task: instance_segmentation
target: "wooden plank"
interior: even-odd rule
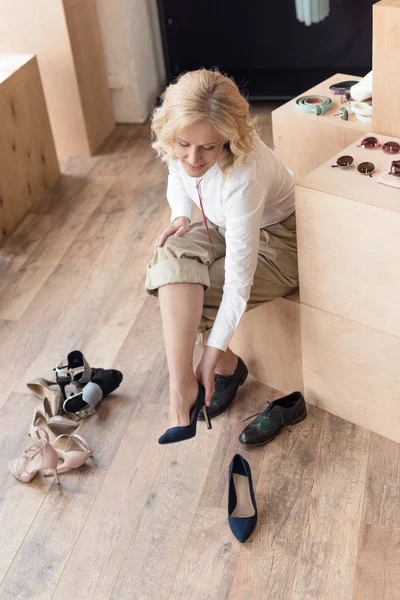
[[[13,323],[10,321],[5,321],[1,320],[0,323],[0,349],[7,341],[8,337],[11,333],[13,330]]]
[[[76,538],[85,520],[93,500],[92,496],[81,493],[69,493],[64,490],[58,490],[53,483],[35,518],[0,587],[0,595],[4,598],[14,598],[21,597],[44,600],[50,598],[53,590],[62,573],[66,561],[75,544]],[[16,482],[17,485],[22,486],[26,484]]]
[[[51,130],[36,58],[28,55],[23,60],[20,56],[20,66],[9,78],[0,84],[0,112],[3,124],[0,133],[0,161],[2,165],[0,176],[0,239],[10,233],[33,205],[42,199],[49,189],[53,187],[60,175],[60,171]]]
[[[398,272],[400,213],[381,209],[319,191],[297,187],[297,215],[300,292],[301,302],[400,338],[400,317],[397,298],[400,294],[400,280]],[[376,231],[384,231],[386,235],[378,236]],[[385,193],[385,189],[380,192],[381,200]],[[324,189],[329,189],[328,183]]]
[[[169,599],[174,600],[210,600],[228,598],[240,549],[238,543],[233,537],[227,525],[227,512],[226,508],[200,506],[196,512],[184,550],[183,555]]]
[[[352,595],[356,565],[358,544],[358,533],[361,522],[364,489],[365,485],[370,437],[370,432],[343,421],[332,415],[327,415],[322,426],[321,439],[313,483],[309,493],[309,502],[299,549],[291,599],[300,600],[305,597],[317,600],[348,600]]]
[[[170,599],[211,599],[228,598],[235,575],[241,547],[230,531],[227,521],[228,491],[228,474],[230,462],[235,453],[239,452],[248,460],[251,467],[254,487],[260,482],[260,472],[264,455],[270,451],[270,447],[266,451],[246,448],[238,440],[238,436],[247,424],[242,421],[247,417],[266,408],[268,401],[280,396],[278,392],[249,378],[227,413],[213,420],[213,427],[218,426],[222,432],[219,437],[197,509],[187,539],[171,593]],[[258,527],[246,546],[253,549],[258,533]],[[288,434],[284,433],[281,438],[286,439]]]
[[[15,322],[13,330],[8,337],[6,346],[0,350],[0,368],[2,372],[2,394],[0,398],[0,405],[3,405],[9,395],[13,390],[17,381],[25,377],[27,368],[33,359],[45,344],[49,332],[58,320],[62,312],[68,304],[70,298],[65,292],[65,281],[73,276],[73,267],[67,266],[56,270],[48,281],[44,284],[19,322]],[[10,357],[17,357],[19,358],[11,361]],[[41,375],[36,372],[36,376]]]
[[[32,443],[28,435],[33,410],[37,403],[33,395],[28,393],[22,394],[12,393],[9,397],[0,410],[0,489],[8,476],[10,476],[8,468],[9,461],[19,456],[22,452],[23,448],[28,446]]]
[[[84,240],[74,243],[74,277],[75,283],[68,306],[48,335],[44,347],[33,357],[24,375],[24,379],[19,381],[16,389],[22,390],[27,379],[36,377],[40,374],[51,376],[51,368],[56,364],[73,348],[81,348],[94,366],[112,365],[116,354],[127,336],[146,297],[144,286],[146,264],[150,257],[149,234],[160,220],[155,221],[152,212],[146,212],[140,202],[131,202],[131,207],[125,211],[109,212],[104,211],[103,204],[108,202],[108,197],[93,216],[85,230]],[[60,266],[68,266],[70,259],[67,253],[61,261]],[[141,228],[132,229],[132,224],[138,220],[140,214]],[[106,229],[108,233],[106,242],[103,233]],[[152,306],[157,302],[153,297]]]
[[[49,591],[54,599],[69,599],[74,595],[79,596],[83,594],[85,598],[108,598],[142,513],[146,505],[152,502],[150,491],[165,450],[155,442],[155,433],[165,425],[165,409],[157,405],[147,403],[137,405],[125,434],[108,470],[102,486],[77,540],[72,553],[56,586]]]
[[[301,305],[303,368],[305,395],[307,401],[369,430],[399,442],[400,409],[398,399],[398,391],[400,384],[400,376],[398,366],[400,358],[400,339],[331,314],[305,305]]]
[[[371,525],[365,525],[361,532],[360,545],[354,591],[353,600],[395,600],[399,597],[400,581],[400,572],[398,567],[400,560],[400,528],[388,528]]]
[[[29,306],[31,302],[60,261],[63,256],[75,247],[75,241],[87,227],[86,223],[91,221],[94,211],[103,199],[114,179],[108,179],[98,179],[90,180],[74,203],[59,222],[55,223],[36,251],[32,253],[29,264],[25,266],[23,274],[17,278],[13,286],[8,288],[7,293],[0,299],[0,319],[19,320]]]
[[[394,528],[400,527],[400,490],[399,486],[400,474],[400,447],[398,443],[392,441],[372,433],[365,494],[363,521],[363,525],[376,525],[381,527]]]
[[[0,583],[2,582],[20,547],[45,497],[47,489],[50,485],[56,485],[48,481],[43,481],[38,476],[28,484],[20,483],[10,473],[1,487],[0,498],[0,535],[3,542],[2,551],[0,554]]]
[[[82,422],[79,432],[89,443],[94,451],[94,455],[78,472],[62,475],[62,493],[73,498],[72,502],[81,495],[93,499],[100,491],[114,458],[131,420],[136,427],[138,422],[132,418],[140,399],[144,397],[149,398],[148,391],[155,372],[159,372],[159,364],[165,364],[165,354],[156,352],[159,345],[151,324],[153,320],[153,299],[149,297],[139,314],[131,333],[116,359],[116,365],[124,372],[126,382],[135,381],[135,386],[122,386],[117,392],[101,402],[94,416]],[[35,527],[35,521],[45,519],[51,510],[47,504],[41,506],[51,480],[37,477],[27,486],[15,480],[10,474],[1,489],[2,499],[0,503],[0,535],[3,540],[12,534],[12,542],[2,554],[0,561],[0,582],[12,564],[16,553],[20,552],[18,560],[18,570],[12,572],[8,585],[12,586],[21,579],[23,571],[22,566],[30,545],[26,546],[24,539],[31,527]],[[54,549],[58,544],[63,547],[65,533],[64,528],[69,526],[68,520],[53,531],[49,545]],[[120,470],[126,466],[126,454],[119,454],[117,474],[112,470],[112,477],[117,476],[123,484],[125,476]],[[92,505],[88,500],[82,508],[82,519],[79,527],[73,529],[73,535],[77,538]],[[152,409],[155,420],[159,414],[161,428],[165,428],[168,410],[157,408]],[[39,579],[43,564],[37,558],[31,562],[32,586],[34,579],[33,572]],[[154,432],[147,422],[140,431],[146,435],[152,436],[150,448],[155,445]],[[65,563],[73,546],[72,540],[61,560]],[[143,349],[140,358],[135,351],[136,346]],[[55,570],[59,569],[57,557],[52,556],[55,563]],[[20,493],[25,489],[36,490],[36,494],[31,491],[27,494]],[[100,436],[95,430],[96,426],[101,426],[102,432]],[[52,579],[47,585],[55,587],[56,581]],[[58,509],[68,512],[63,503]],[[98,547],[96,543],[92,552],[98,553]],[[19,524],[14,532],[12,528],[15,523]],[[57,504],[54,518],[57,523]],[[143,463],[141,473],[145,468],[147,463]],[[111,501],[108,494],[105,503]],[[142,458],[148,456],[145,451]],[[130,503],[127,510],[132,510]],[[160,399],[156,395],[156,403]]]
[[[319,453],[324,422],[327,417],[326,413],[314,407],[310,407],[307,419],[292,429],[292,433],[284,432],[273,442],[264,448],[260,473],[257,481],[256,494],[259,512],[259,522],[251,543],[244,546],[235,570],[233,583],[229,599],[234,600],[257,597],[270,600],[285,600],[292,597],[292,589],[297,570],[297,560],[302,542],[304,526],[309,514],[310,496],[316,481],[319,476]]]
[[[204,423],[199,423],[198,433],[194,439],[185,443],[171,445],[166,450],[149,497],[119,573],[110,598],[120,600],[124,599],[149,598],[156,600],[169,597],[170,592],[201,493],[208,471],[211,466],[214,450],[222,430],[217,422],[212,431],[207,431]],[[167,410],[164,423],[167,427]]]

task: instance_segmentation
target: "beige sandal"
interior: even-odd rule
[[[57,484],[60,484],[57,469],[57,464],[58,456],[56,451],[50,443],[47,432],[43,429],[37,427],[36,432],[36,439],[32,445],[24,451],[21,456],[10,461],[9,465],[9,469],[15,478],[22,482],[27,483],[33,479],[39,471],[50,470],[54,474],[54,478]]]
[[[61,391],[58,385],[50,381],[43,378],[38,378],[27,384],[27,386],[37,397],[43,401],[42,405],[38,405],[35,409],[30,429],[34,428],[39,426],[41,421],[45,422],[52,433],[56,435],[69,433],[76,429],[79,424],[75,418],[61,416],[63,399]]]
[[[93,451],[89,446],[85,439],[83,439],[80,435],[76,434],[66,435],[68,434],[62,434],[57,437],[52,444],[56,452],[58,457],[62,462],[57,465],[57,474],[65,473],[73,469],[76,469],[80,467],[85,463],[87,459],[93,455]],[[81,449],[79,450],[69,450],[67,451],[62,448],[58,447],[62,439],[67,442],[72,441]],[[48,472],[43,474],[47,477],[52,473]]]
[[[47,398],[49,402],[51,416],[62,414],[62,407],[63,399],[61,390],[58,384],[52,381],[40,377],[26,384],[29,390],[33,392],[39,399],[43,400]]]

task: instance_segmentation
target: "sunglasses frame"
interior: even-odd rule
[[[377,138],[370,136],[366,136],[357,147],[362,147],[365,149],[370,149],[381,148],[385,153],[391,155],[400,153],[400,143],[390,140],[382,145]],[[394,146],[398,149],[394,152],[385,150],[385,147],[389,148],[393,146]],[[371,141],[366,145],[367,140]],[[373,139],[375,142],[374,144]]]
[[[367,175],[371,177],[375,170],[375,166],[373,162],[365,161],[357,164],[352,156],[348,155],[345,155],[338,158],[335,165],[331,165],[332,169],[337,167],[342,168],[351,168],[355,166],[358,172],[363,175]],[[372,169],[363,171],[363,165],[372,165]],[[346,164],[339,164],[339,160],[349,159]]]
[[[398,161],[392,161],[390,169],[388,173],[388,174],[393,176],[396,177],[400,177],[400,160],[396,160]],[[398,172],[397,173],[395,172],[394,171],[396,167],[398,168]]]

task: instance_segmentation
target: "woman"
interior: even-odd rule
[[[161,106],[155,110],[152,119],[153,147],[169,167],[167,198],[172,210],[171,223],[156,239],[153,257],[147,268],[146,292],[159,296],[170,381],[170,412],[171,428],[159,439],[160,444],[178,441],[195,435],[197,418],[200,410],[212,417],[226,409],[247,376],[247,369],[242,360],[229,349],[229,343],[246,309],[286,295],[298,286],[297,252],[293,177],[276,156],[259,138],[250,115],[248,103],[232,80],[218,72],[204,69],[186,73],[166,89]],[[202,357],[194,374],[193,355],[195,342],[204,345]],[[193,202],[201,208],[204,222],[190,224]]]

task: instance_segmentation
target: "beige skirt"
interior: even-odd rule
[[[213,244],[209,240],[206,228],[203,222],[194,223],[183,237],[170,236],[162,247],[158,249],[148,265],[146,281],[146,292],[157,296],[159,287],[167,284],[180,283],[201,283],[205,289],[203,313],[195,343],[202,344],[206,343],[218,310],[222,298],[225,273],[225,229],[208,222]],[[295,212],[281,222],[260,230],[260,241],[258,261],[247,309],[249,310],[279,297],[284,297],[298,287],[297,242]]]

